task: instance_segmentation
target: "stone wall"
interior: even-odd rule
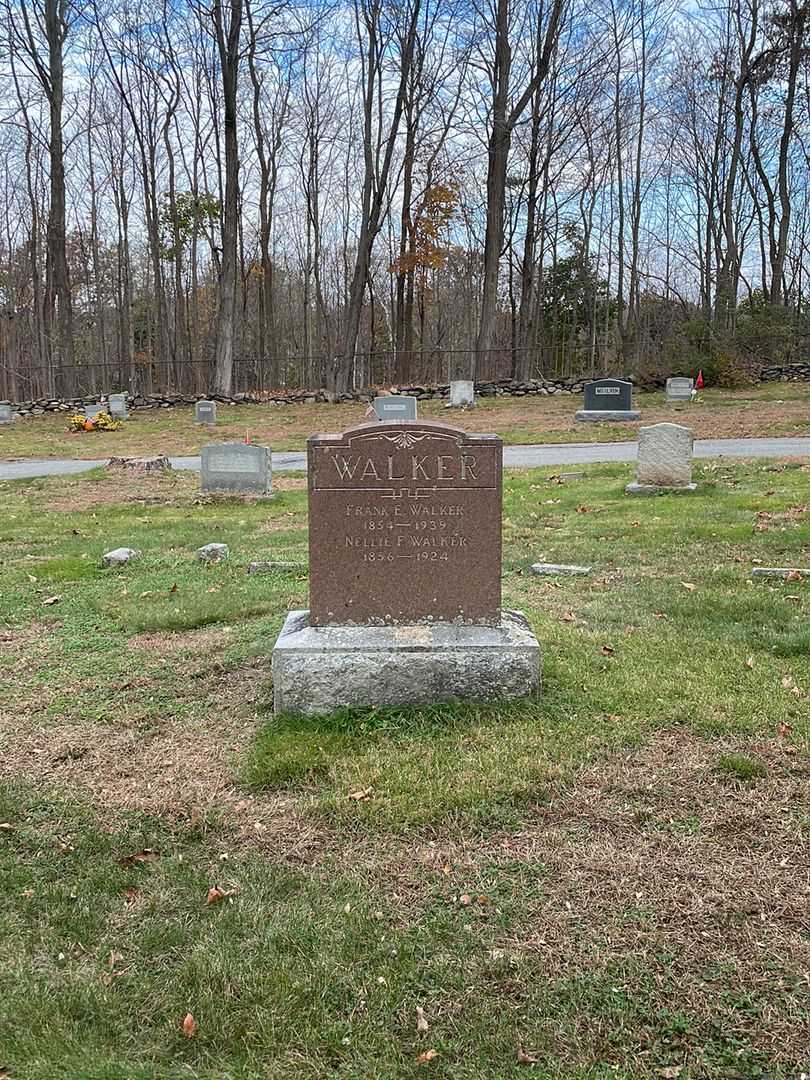
[[[261,403],[281,405],[312,404],[319,402],[370,402],[375,394],[373,390],[360,390],[336,396],[325,390],[312,391],[292,390],[284,392],[266,392],[225,397],[220,395],[170,395],[136,396],[128,401],[131,409],[156,409],[187,406],[191,408],[197,400],[215,400],[224,404]],[[519,382],[508,380],[476,383],[476,395],[483,397],[509,396],[514,397],[582,394],[585,385],[592,379],[583,377],[578,379],[570,378],[556,380],[540,379]],[[81,413],[86,405],[106,403],[106,396],[64,399],[46,399],[18,403],[16,410],[20,416],[40,415],[50,412]],[[762,382],[785,381],[810,381],[810,363],[764,366],[759,374]],[[449,397],[449,384],[432,387],[423,385],[404,385],[397,388],[400,393],[416,396],[420,400],[441,400]],[[649,390],[664,388],[665,378],[636,378],[632,376],[620,376],[635,383],[640,389]]]
[[[759,377],[761,382],[781,381],[785,382],[796,381],[810,381],[810,363],[792,363],[794,364],[766,366],[761,369]]]

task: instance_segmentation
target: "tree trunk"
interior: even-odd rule
[[[225,191],[222,227],[222,261],[219,286],[219,301],[216,342],[214,388],[219,393],[227,396],[231,393],[235,342],[238,257],[237,249],[239,201],[239,168],[237,126],[237,88],[242,10],[242,0],[230,0],[230,19],[226,28],[222,0],[217,0],[214,9],[214,16],[222,79],[224,115]]]

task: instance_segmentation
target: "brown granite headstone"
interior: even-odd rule
[[[310,625],[447,622],[499,624],[501,601],[502,440],[496,435],[475,435],[441,423],[413,421],[364,424],[338,435],[319,435],[308,438]]]

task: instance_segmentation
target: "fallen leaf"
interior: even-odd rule
[[[517,1060],[519,1064],[526,1065],[533,1065],[537,1063],[539,1059],[536,1055],[527,1051],[522,1047],[518,1047],[517,1054]]]
[[[616,650],[611,646],[605,643],[601,648],[601,653],[606,656],[613,656]]]
[[[149,848],[145,848],[140,851],[124,857],[118,860],[120,865],[124,868],[130,868],[134,866],[156,860],[160,855],[159,851]]]
[[[800,595],[786,595],[785,600],[789,602],[800,602]]]
[[[777,728],[777,733],[781,738],[785,738],[789,736],[793,729],[792,726],[784,722],[780,722]]]
[[[43,606],[51,606],[55,604],[60,602],[61,596],[55,595],[42,600]]]
[[[183,1034],[188,1038],[193,1037],[197,1029],[197,1023],[192,1014],[189,1011],[184,1018],[182,1025]]]
[[[804,577],[800,571],[793,569],[786,575],[785,580],[791,582],[800,582],[804,581]]]
[[[37,577],[31,574],[27,574],[28,580],[32,583],[36,583],[38,579],[37,578]]]
[[[471,904],[472,900],[471,896],[468,894],[463,894],[459,896],[459,903],[463,906],[468,906]]]
[[[170,587],[169,592],[170,594],[174,594],[178,591],[178,587],[177,583],[175,583]]]
[[[569,611],[562,616],[562,620],[566,622],[575,622],[575,615]]]
[[[662,619],[666,620],[668,617],[666,613],[660,612],[653,613],[653,617],[657,619]]]
[[[429,1063],[437,1057],[439,1052],[435,1049],[430,1049],[425,1051],[417,1057],[416,1061],[417,1065],[421,1065]]]
[[[0,822],[0,830],[8,831],[13,829],[13,825],[8,822]]]
[[[696,589],[696,585],[688,582],[681,582],[681,584],[687,591],[691,592]]]
[[[212,905],[217,903],[226,898],[231,897],[236,894],[236,889],[222,889],[217,885],[215,885],[208,890],[206,901],[206,905]]]
[[[675,1066],[668,1066],[657,1069],[656,1074],[664,1080],[677,1080],[683,1070],[684,1066],[673,1065]]]
[[[416,1007],[416,1021],[417,1031],[424,1033],[429,1030],[429,1024],[426,1018],[422,1007]]]
[[[130,886],[123,887],[122,891],[122,895],[127,906],[132,906],[139,895],[139,890],[134,886]]]
[[[754,656],[749,656],[745,662],[745,667],[751,670],[754,668]]]
[[[355,801],[365,801],[371,799],[373,792],[373,787],[368,787],[368,788],[355,791],[348,794],[348,798]]]

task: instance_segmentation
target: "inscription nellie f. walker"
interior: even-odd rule
[[[494,622],[500,617],[501,511],[501,440],[496,436],[471,435],[445,424],[413,422],[363,425],[338,436],[317,436],[309,439],[310,563],[310,618],[313,625],[349,623],[415,623],[429,621]]]

